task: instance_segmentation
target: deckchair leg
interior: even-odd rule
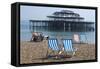
[[[73,52],[73,55],[75,55],[75,52]]]

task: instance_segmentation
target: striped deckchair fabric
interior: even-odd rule
[[[61,58],[66,57],[70,56],[68,57],[70,57],[75,54],[75,52],[73,48],[72,41],[71,39],[62,39],[63,46],[64,50],[62,50],[59,48],[57,39],[48,39],[48,48],[52,50],[51,52],[47,52],[47,57],[51,57],[49,58],[54,57],[59,57],[57,58],[63,57]],[[61,52],[62,52],[62,54],[58,54]]]
[[[57,39],[49,39],[48,42],[48,47],[53,50],[56,51],[58,51],[59,50],[58,45]]]
[[[72,40],[70,39],[63,39],[63,43],[65,51],[69,52],[67,51],[71,52],[69,51],[75,51],[73,49]]]

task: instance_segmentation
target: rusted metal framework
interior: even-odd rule
[[[92,26],[94,26],[94,22],[90,22],[84,21],[84,18],[79,15],[79,14],[69,10],[60,10],[62,11],[57,11],[52,14],[53,15],[47,16],[48,20],[30,20],[30,28],[33,29],[35,27],[43,27],[54,28],[53,31],[56,27],[56,29],[66,31],[77,32],[81,32],[94,31],[94,27]]]

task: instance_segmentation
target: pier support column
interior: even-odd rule
[[[85,26],[85,33],[87,29],[86,28],[86,23]]]
[[[71,31],[71,26],[69,22],[68,27],[68,31]]]
[[[65,31],[65,21],[64,23],[64,33]]]

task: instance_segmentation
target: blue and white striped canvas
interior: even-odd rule
[[[48,42],[48,47],[52,49],[52,50],[56,50],[56,51],[60,49],[58,47],[57,40],[55,39],[49,39]]]
[[[64,39],[63,42],[64,47],[65,51],[73,51],[72,42],[72,40],[68,39]]]

